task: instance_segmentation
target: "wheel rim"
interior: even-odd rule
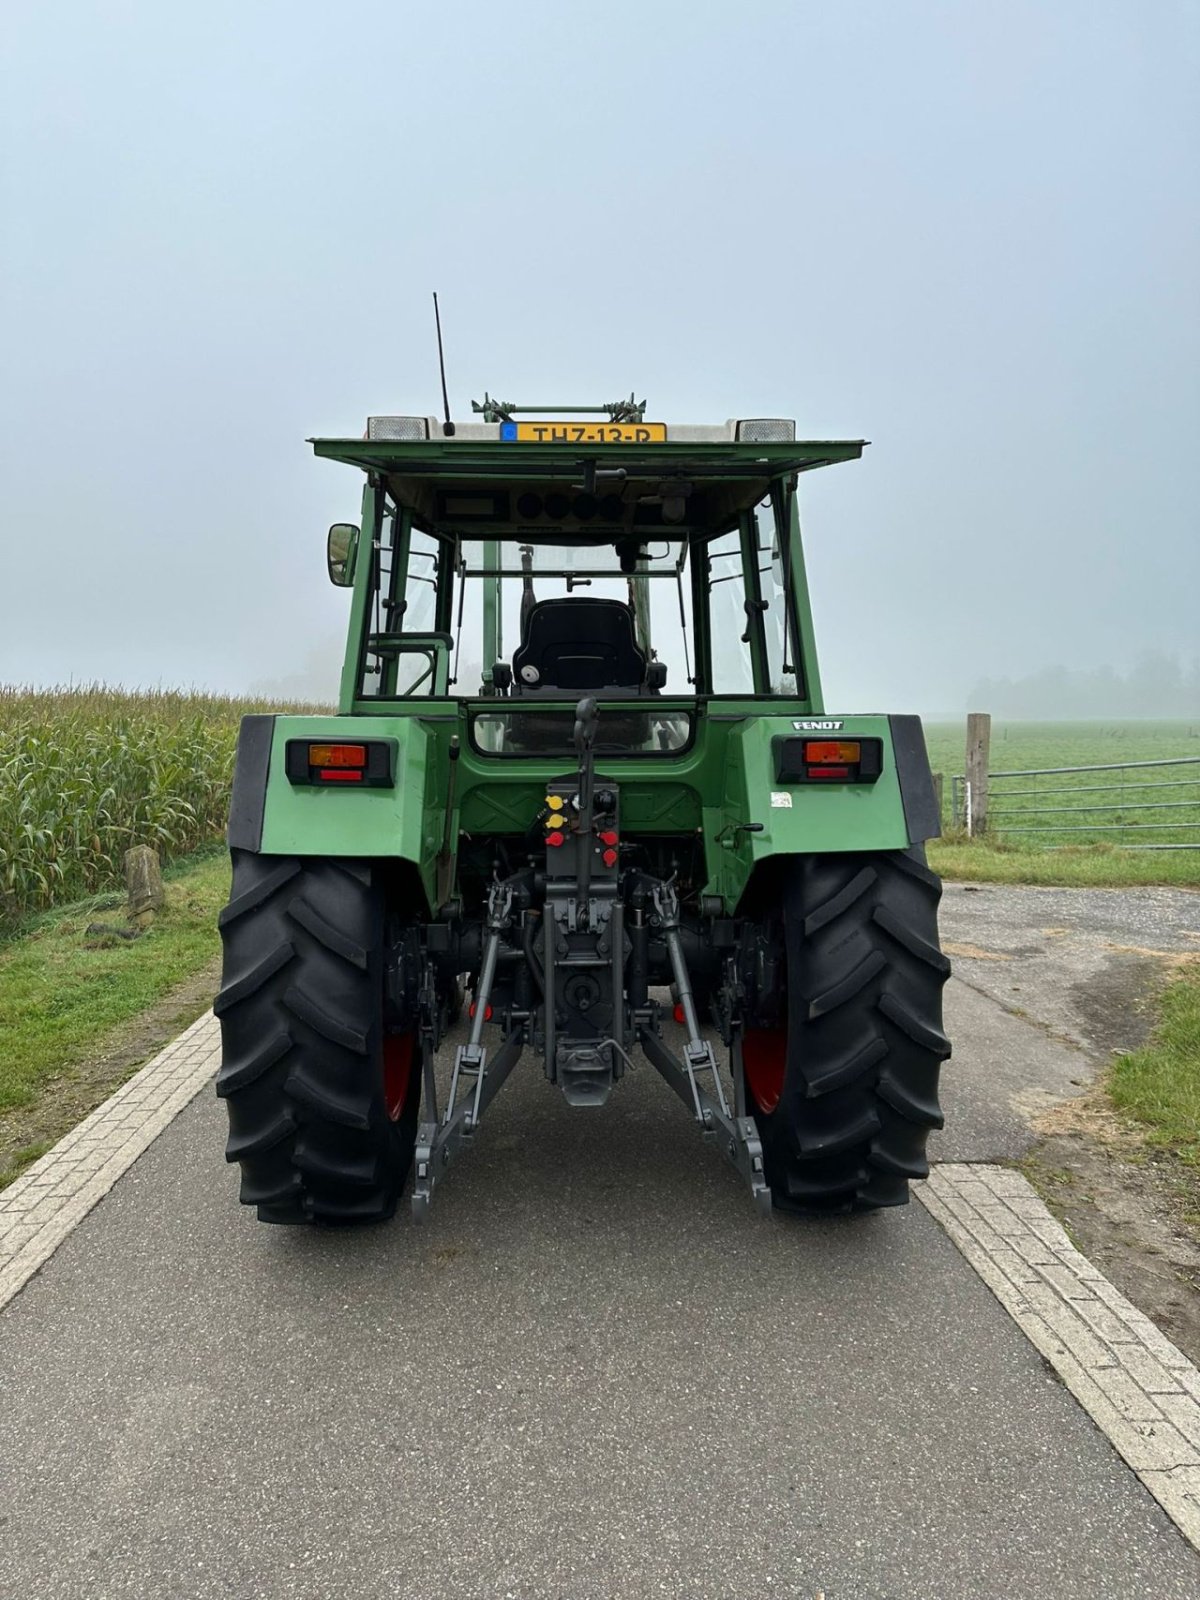
[[[383,1048],[383,1089],[385,1105],[389,1119],[397,1122],[403,1111],[411,1081],[414,1050],[412,1033],[384,1035]]]
[[[747,1028],[744,1034],[742,1048],[743,1066],[747,1087],[756,1105],[765,1114],[773,1113],[779,1102],[783,1089],[786,1069],[787,1041],[786,1028]]]

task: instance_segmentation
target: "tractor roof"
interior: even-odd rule
[[[626,502],[660,494],[670,485],[680,485],[690,498],[688,524],[712,530],[758,502],[775,479],[860,457],[866,441],[796,441],[792,423],[776,419],[742,419],[711,427],[630,421],[517,421],[503,416],[495,421],[454,424],[450,435],[437,417],[371,417],[364,439],[311,439],[316,455],[381,475],[393,499],[429,522],[466,521],[509,525],[517,520],[500,502],[514,506],[522,493],[568,488],[598,495],[617,487]],[[471,509],[470,496],[494,496],[496,511],[489,515]]]
[[[316,455],[379,472],[479,473],[491,476],[497,472],[576,475],[584,456],[631,470],[633,462],[644,463],[651,473],[678,471],[693,460],[700,475],[777,475],[859,458],[867,441],[800,441],[781,435],[784,428],[795,432],[791,423],[732,421],[717,426],[641,423],[591,423],[578,421],[456,423],[448,437],[439,418],[371,417],[364,437],[310,439]],[[760,437],[769,430],[775,437]]]

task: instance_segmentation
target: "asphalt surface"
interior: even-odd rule
[[[1200,891],[1155,887],[1132,889],[1076,889],[950,884],[945,888],[940,917],[943,942],[953,959],[957,978],[1016,1014],[1031,1017],[1052,1033],[1095,1057],[1130,1048],[1142,1040],[1154,1014],[1145,1002],[1163,968],[1163,957],[1200,955]]]
[[[237,1177],[221,1160],[224,1109],[206,1092],[183,1113],[0,1316],[0,1595],[44,1597],[357,1597],[574,1600],[770,1595],[841,1600],[947,1600],[1014,1595],[1187,1597],[1200,1593],[1200,1561],[922,1207],[822,1224],[759,1220],[739,1184],[648,1065],[626,1079],[602,1111],[571,1111],[527,1059],[495,1104],[477,1142],[437,1190],[431,1221],[345,1235],[262,1228],[236,1204]],[[1088,1052],[965,981],[947,991],[957,1055],[947,1070],[942,1158],[998,1156],[1023,1144],[1021,1108],[1087,1077]],[[948,891],[945,936],[985,950],[1017,935],[1022,892],[1004,889],[990,902]],[[1048,971],[1065,936],[1052,935],[1039,972],[1052,996],[1062,988]],[[1025,917],[1025,944],[1045,925],[1041,901]],[[1120,943],[1112,918],[1094,938]]]

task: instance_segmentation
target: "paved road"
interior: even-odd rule
[[[674,1097],[647,1067],[628,1080],[602,1113],[571,1112],[529,1061],[495,1105],[478,1145],[446,1179],[424,1231],[406,1222],[352,1237],[261,1228],[235,1205],[236,1177],[220,1160],[223,1111],[207,1093],[194,1101],[0,1316],[0,1594],[43,1597],[194,1596],[593,1600],[773,1595],[840,1600],[956,1600],[1011,1595],[1188,1597],[1200,1592],[1200,1561],[921,1207],[824,1225],[758,1220],[732,1173],[697,1138]],[[947,992],[959,1052],[948,1074],[942,1156],[995,1157],[1022,1145],[1021,1108],[1086,1076],[1088,1055],[964,982]],[[967,895],[947,895],[946,937],[985,948],[1000,941]],[[1043,922],[1040,901],[1025,922],[1027,945]]]

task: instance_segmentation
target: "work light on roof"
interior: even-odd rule
[[[795,441],[795,422],[791,419],[758,418],[754,419],[741,419],[737,425],[737,439],[744,442],[767,443],[789,443]]]
[[[408,416],[373,416],[368,418],[367,429],[367,439],[371,441],[385,441],[402,442],[423,441],[428,438],[428,419],[424,417]]]

